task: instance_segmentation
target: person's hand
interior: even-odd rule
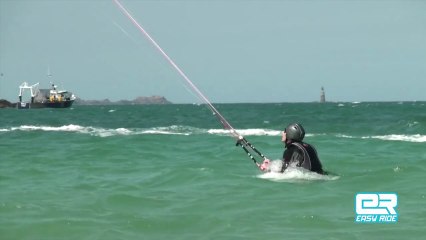
[[[259,168],[260,168],[261,171],[267,171],[269,168],[270,160],[265,158],[263,162],[262,163]]]

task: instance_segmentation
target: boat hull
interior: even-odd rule
[[[67,108],[71,107],[74,101],[72,100],[68,101],[54,102],[49,102],[43,103],[44,106],[48,108]]]
[[[70,101],[52,102],[46,102],[42,103],[38,102],[30,103],[22,102],[18,102],[16,105],[18,109],[22,109],[41,108],[67,108],[71,107],[74,101],[75,100],[68,100]]]
[[[31,103],[22,102],[18,102],[16,105],[17,108],[20,109],[29,109],[31,105]]]

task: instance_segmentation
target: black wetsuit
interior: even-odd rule
[[[295,163],[297,167],[302,167],[311,171],[316,172],[320,174],[327,174],[323,171],[321,162],[315,149],[312,145],[302,142],[293,142],[286,144],[286,149],[283,154],[283,166],[281,171],[283,172],[290,164]]]

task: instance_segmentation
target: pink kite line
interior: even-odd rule
[[[175,69],[191,87],[198,95],[208,106],[222,124],[224,128],[230,130],[231,134],[235,137],[240,138],[241,136],[236,131],[229,123],[219,112],[211,103],[207,98],[194,84],[187,76],[178,66],[165,52],[150,35],[137,21],[126,9],[118,0],[113,0],[120,9],[130,20],[144,35],[155,47],[162,55]]]

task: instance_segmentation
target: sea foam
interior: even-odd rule
[[[280,172],[282,164],[282,160],[275,160],[271,161],[270,172],[268,172],[257,175],[258,178],[265,179],[272,181],[281,182],[298,182],[313,181],[336,180],[340,178],[339,176],[331,175],[324,175],[320,174],[298,167],[289,167],[282,173]]]

